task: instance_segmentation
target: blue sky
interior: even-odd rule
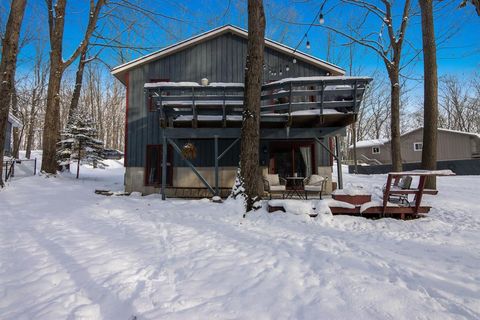
[[[151,19],[124,8],[115,18],[102,18],[100,31],[133,47],[148,49],[141,52],[127,51],[127,59],[132,59],[180,40],[221,25],[229,23],[243,27],[247,25],[247,1],[206,0],[190,1],[176,1],[132,0],[131,3],[138,4],[150,11],[160,13],[165,16],[153,15]],[[436,12],[435,26],[438,38],[438,67],[440,75],[449,74],[460,76],[469,76],[480,68],[480,19],[471,6],[461,9],[456,7],[460,0],[441,2],[442,7]],[[288,23],[309,24],[315,17],[323,1],[298,0],[294,1],[281,0],[273,1],[264,1],[267,18],[267,36],[273,39],[295,47],[303,37],[309,26]],[[71,53],[80,41],[85,28],[88,11],[88,0],[69,1],[66,19],[64,57]],[[43,0],[29,0],[25,20],[26,29],[39,41],[48,53],[47,11]],[[328,0],[324,8],[325,24],[343,30],[348,30],[348,24],[355,25],[363,15],[364,10],[348,6],[339,6],[339,1]],[[353,52],[353,66],[357,73],[369,75],[376,71],[383,72],[384,68],[383,62],[370,50],[357,46]],[[308,33],[311,49],[306,51],[305,41],[299,45],[299,49],[323,59],[327,59],[327,44],[328,32],[323,28],[314,25]],[[405,46],[405,61],[409,61],[421,46],[420,18],[414,15],[409,21],[407,33],[408,45]],[[347,40],[339,36],[333,36],[335,44],[329,60],[348,70],[349,63],[346,44]],[[28,72],[34,52],[34,44],[22,48],[19,73]],[[423,72],[420,54],[405,70],[405,74],[411,79],[420,79]],[[359,29],[362,34],[373,32],[378,37],[381,22],[375,17],[367,17],[363,29]],[[118,53],[110,49],[103,49],[100,56],[107,65],[114,66],[119,63]],[[409,79],[408,84],[417,94],[421,93],[421,82]],[[394,27],[399,18],[401,1],[395,1],[394,14]],[[3,19],[9,4],[2,1],[1,13]],[[412,0],[416,11],[417,2]]]

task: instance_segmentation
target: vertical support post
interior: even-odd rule
[[[342,166],[342,159],[340,147],[340,142],[338,136],[335,136],[335,140],[337,157],[337,173],[338,185],[338,189],[343,189],[343,185]]]
[[[214,138],[214,148],[215,166],[215,195],[218,196],[219,194],[219,169],[218,146],[218,135],[215,135]]]
[[[225,86],[223,89],[223,96],[222,113],[222,125],[225,129],[226,125],[226,97]]]
[[[36,175],[37,163],[37,158],[34,158],[34,175]]]
[[[163,132],[162,149],[162,196],[162,200],[166,200],[166,190],[167,162],[167,140],[165,134],[165,132]]]
[[[193,86],[192,88],[192,104],[193,120],[192,124],[193,128],[197,128],[197,123],[198,118],[196,106],[195,97],[195,90]]]

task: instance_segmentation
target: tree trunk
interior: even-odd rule
[[[67,0],[57,0],[54,6],[53,0],[46,0],[48,13],[49,32],[50,40],[50,71],[48,88],[47,93],[47,102],[43,135],[43,153],[42,166],[41,170],[47,173],[55,174],[57,170],[56,152],[56,148],[60,135],[60,93],[61,81],[64,70],[78,58],[80,54],[88,45],[90,37],[94,31],[99,14],[105,0],[98,0],[96,6],[93,0],[90,3],[90,13],[87,28],[83,39],[72,55],[64,61],[62,57],[63,51],[63,41],[66,7]]]
[[[62,75],[61,66],[51,58],[50,68],[51,68],[47,93],[47,104],[44,122],[43,139],[43,147],[42,170],[48,173],[55,174],[57,170],[56,152],[57,144],[59,139],[60,125],[60,103],[59,94]],[[53,55],[53,50],[51,55]]]
[[[396,172],[402,171],[401,145],[400,134],[400,94],[399,75],[397,71],[392,71],[389,76],[391,83],[391,136],[391,146],[392,166],[392,170]]]
[[[6,134],[6,128],[8,117],[11,94],[11,90],[14,86],[14,82],[18,50],[18,45],[21,27],[26,5],[26,0],[12,0],[11,7],[5,31],[4,37],[2,41],[2,52],[0,64],[0,156],[3,158]],[[3,176],[3,159],[0,162],[0,187],[4,187]]]
[[[75,85],[71,101],[69,108],[68,119],[67,123],[71,123],[73,115],[74,115],[78,107],[79,99],[80,97],[83,80],[84,69],[86,64],[86,57],[88,46],[86,46],[84,50],[81,51],[79,64],[76,72]]]
[[[30,160],[31,155],[31,151],[33,142],[34,134],[35,119],[36,113],[36,106],[37,90],[36,88],[32,90],[32,94],[31,105],[28,118],[29,119],[27,136],[26,143],[26,153],[25,157]]]
[[[264,50],[265,18],[262,0],[248,0],[248,35],[247,56],[245,76],[244,108],[241,135],[241,172],[244,182],[246,201],[246,212],[252,210],[254,202],[262,195],[262,190],[260,182],[259,153],[260,129],[260,106],[263,64]]]
[[[14,127],[12,129],[13,143],[12,156],[17,159],[19,158],[19,154],[20,144],[23,132],[24,125],[22,122],[22,128]],[[10,111],[15,117],[20,118],[18,110],[18,98],[15,86],[13,83],[11,90],[11,109]]]
[[[434,29],[433,6],[432,0],[419,0],[421,11],[423,48],[424,62],[424,120],[423,137],[422,160],[422,168],[430,170],[436,169],[437,153],[438,99],[438,84],[436,54],[436,46]],[[426,188],[436,189],[436,181],[435,177],[428,177],[426,181]]]

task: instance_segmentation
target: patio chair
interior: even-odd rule
[[[390,189],[391,191],[395,191],[395,189],[400,190],[407,190],[411,188],[412,181],[412,177],[408,175],[404,176],[403,176],[398,180],[394,180],[394,182]],[[408,194],[390,194],[388,200],[388,201],[400,203],[404,203],[409,204],[408,198]],[[385,192],[385,187],[384,185],[383,192]]]
[[[322,199],[322,192],[324,191],[328,178],[329,177],[323,177],[319,175],[312,175],[309,177],[305,178],[304,183],[305,200],[306,199],[308,199],[308,193],[318,193],[319,195],[319,199]]]
[[[280,178],[278,174],[265,174],[267,175],[263,177],[264,187],[265,192],[268,194],[270,199],[272,198],[272,194],[276,193],[277,194],[281,194],[283,199],[285,197],[286,187],[286,181],[284,178]]]

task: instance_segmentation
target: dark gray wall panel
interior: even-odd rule
[[[128,125],[127,166],[145,166],[145,152],[147,144],[159,144],[161,140],[157,112],[148,112],[148,108],[145,104],[145,100],[143,87],[145,83],[153,79],[168,79],[173,82],[188,81],[200,82],[205,76],[211,82],[243,82],[247,45],[247,39],[228,33],[190,47],[166,57],[138,67],[129,71],[129,92]],[[270,73],[268,67],[264,72],[264,83],[290,77],[325,75],[325,70],[301,61],[293,64],[292,57],[266,47],[265,52],[265,62],[277,76]],[[287,65],[291,68],[289,72],[284,71]],[[281,67],[283,74],[278,74]]]

